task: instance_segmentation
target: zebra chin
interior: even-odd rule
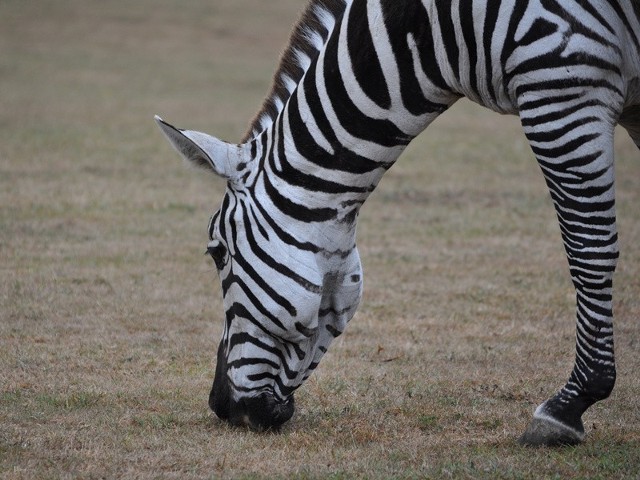
[[[272,431],[277,430],[293,416],[295,408],[293,394],[284,403],[275,398],[272,394],[264,393],[256,397],[242,398],[236,401],[222,389],[215,389],[215,383],[209,397],[209,406],[220,419],[224,420],[237,427],[247,427],[255,432]]]

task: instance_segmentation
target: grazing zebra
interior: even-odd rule
[[[557,214],[577,298],[576,361],[566,386],[538,407],[521,441],[525,444],[576,444],[584,439],[581,416],[588,407],[610,395],[615,381],[612,317],[612,279],[618,255],[614,199],[613,137],[615,124],[622,124],[640,147],[640,1],[631,0],[312,0],[295,28],[276,75],[272,90],[241,144],[228,144],[204,133],[179,129],[155,117],[166,137],[186,159],[227,179],[228,185],[221,207],[210,219],[208,251],[219,270],[226,318],[209,405],[221,419],[257,430],[277,428],[293,416],[293,394],[318,365],[333,339],[342,333],[355,311],[362,295],[362,271],[356,244],[356,222],[360,207],[411,140],[462,96],[502,114],[517,114],[548,185]]]

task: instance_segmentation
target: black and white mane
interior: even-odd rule
[[[274,75],[271,89],[258,113],[256,114],[242,140],[243,143],[253,138],[271,125],[275,120],[284,107],[291,94],[299,83],[309,67],[318,56],[332,30],[336,20],[341,17],[345,7],[345,0],[313,0],[305,9],[294,27],[287,46],[280,59],[279,66]]]

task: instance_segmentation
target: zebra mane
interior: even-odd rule
[[[326,42],[336,23],[344,11],[348,0],[311,0],[301,17],[293,29],[288,45],[281,57],[279,66],[274,76],[272,87],[261,108],[250,124],[249,129],[242,140],[243,143],[253,138],[266,129],[273,123],[309,67],[318,56],[320,51]]]

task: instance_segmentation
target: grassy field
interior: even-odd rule
[[[151,121],[156,112],[170,121],[237,141],[260,104],[292,24],[303,5],[302,0],[139,0],[135,2],[84,0],[0,0],[0,478],[45,478],[639,478],[640,457],[640,154],[621,130],[617,136],[618,202],[622,254],[616,279],[616,341],[619,377],[614,395],[585,414],[588,438],[583,446],[553,450],[520,448],[515,442],[536,406],[564,383],[572,365],[574,348],[573,294],[555,217],[544,183],[515,118],[497,116],[462,101],[414,142],[363,208],[359,228],[359,243],[365,270],[365,294],[359,313],[297,397],[298,412],[280,434],[256,434],[222,425],[207,409],[207,400],[222,323],[220,291],[211,262],[204,257],[207,220],[222,198],[224,184],[185,168]]]

